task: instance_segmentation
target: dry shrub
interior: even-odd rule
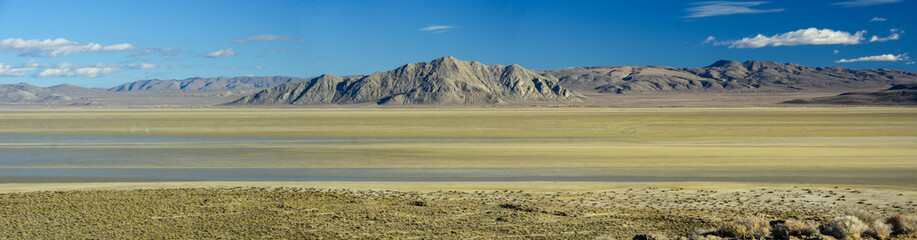
[[[852,216],[845,216],[836,218],[829,223],[821,226],[820,230],[822,234],[834,237],[838,239],[859,239],[862,233],[868,229],[868,226],[859,219],[859,218]]]
[[[693,234],[687,239],[692,240],[722,240],[723,238],[714,235],[702,234]]]
[[[804,238],[814,236],[818,234],[816,228],[804,222],[796,220],[788,220],[784,221],[771,221],[771,234],[774,239],[790,239],[790,237]]]
[[[662,234],[656,233],[651,233],[649,234],[640,234],[633,237],[633,240],[668,240],[670,239],[666,236]]]
[[[885,222],[891,226],[892,234],[897,235],[905,235],[917,232],[917,217],[913,216],[895,215],[897,216],[888,217]]]
[[[728,222],[730,223],[723,223],[714,231],[713,235],[720,237],[729,238],[738,238],[746,235],[748,231],[747,227],[743,225],[736,223]]]
[[[882,240],[886,239],[891,236],[892,230],[891,225],[886,223],[884,219],[877,219],[872,221],[870,225],[871,229],[867,231],[863,234],[872,238]]]
[[[713,234],[720,237],[744,239],[755,239],[764,238],[768,236],[770,232],[770,225],[768,221],[759,217],[743,217],[738,219],[733,223],[727,223],[720,225],[718,229]]]
[[[861,209],[856,209],[852,210],[848,210],[846,215],[856,217],[865,223],[870,223],[876,221],[874,220],[882,219],[881,215],[863,210]]]

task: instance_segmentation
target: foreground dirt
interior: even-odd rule
[[[150,238],[156,239],[263,238],[356,238],[379,239],[430,238],[461,239],[475,238],[494,239],[548,238],[553,239],[630,239],[639,234],[653,233],[670,236],[687,236],[699,231],[709,230],[738,218],[752,216],[764,219],[800,220],[816,225],[842,215],[888,215],[917,213],[915,192],[843,188],[774,187],[729,191],[646,188],[609,191],[568,193],[509,191],[456,191],[410,192],[386,190],[336,190],[301,188],[208,188],[186,189],[109,190],[9,193],[0,195],[0,239],[97,239]]]

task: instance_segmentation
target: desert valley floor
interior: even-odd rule
[[[83,109],[3,110],[0,114],[0,205],[0,238],[36,238],[142,236],[169,238],[269,237],[456,238],[523,238],[530,235],[551,238],[630,238],[637,234],[689,235],[740,219],[797,220],[814,226],[844,215],[884,217],[917,213],[917,108],[561,109],[253,109],[217,108],[213,109]]]

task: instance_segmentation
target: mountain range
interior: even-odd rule
[[[192,91],[223,90],[262,88],[271,87],[286,83],[307,81],[307,78],[301,78],[281,76],[248,76],[226,77],[221,77],[203,78],[199,77],[189,78],[182,80],[142,80],[123,84],[107,89],[107,91],[120,92],[145,91],[171,91],[175,90]]]
[[[768,61],[752,61],[740,62],[721,60],[703,68],[683,68],[660,66],[623,66],[583,67],[548,70],[529,70],[517,65],[487,65],[474,61],[463,61],[447,56],[428,62],[409,63],[393,70],[371,74],[339,77],[327,74],[310,78],[278,76],[249,76],[204,78],[198,77],[181,80],[143,80],[127,83],[106,89],[90,89],[66,84],[50,87],[38,87],[23,83],[0,85],[0,102],[29,103],[83,101],[101,96],[115,96],[128,97],[140,94],[150,99],[192,95],[202,98],[218,97],[207,102],[224,101],[219,99],[234,98],[228,105],[314,105],[347,104],[411,105],[574,104],[586,102],[592,105],[609,104],[604,96],[635,96],[652,95],[665,96],[689,93],[746,95],[801,94],[812,93],[829,94],[876,91],[895,85],[917,84],[917,73],[886,69],[850,69],[839,67],[811,67],[790,63],[779,63]],[[830,103],[823,100],[813,101],[802,99],[794,103]],[[883,101],[859,101],[864,104],[882,104]]]

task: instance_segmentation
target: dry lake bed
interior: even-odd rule
[[[702,233],[723,228],[723,224],[750,219],[802,221],[813,227],[830,223],[836,216],[857,215],[873,230],[888,217],[914,215],[917,201],[917,108],[762,108],[758,109],[208,109],[0,110],[0,193],[0,238],[33,238],[155,236],[166,238],[274,237],[279,238],[430,238],[630,238],[637,234],[704,237],[729,236]]]

